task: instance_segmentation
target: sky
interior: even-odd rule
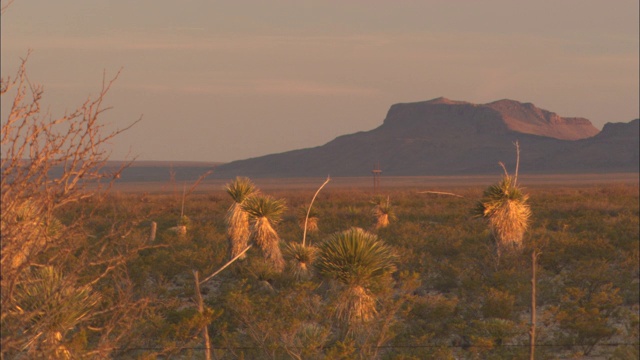
[[[100,91],[104,73],[109,78],[122,70],[104,102],[112,108],[101,116],[107,130],[124,128],[142,116],[142,121],[110,142],[111,159],[224,162],[322,145],[341,135],[370,130],[382,124],[390,105],[443,97],[482,104],[506,98],[532,104],[566,117],[586,117],[599,129],[607,122],[627,122],[639,117],[639,2],[635,0],[467,0],[386,0],[171,0],[15,0],[1,17],[1,76],[12,76],[29,50],[28,70],[30,81],[44,86],[44,104],[54,117],[81,104],[87,97]],[[8,99],[2,99],[4,120]]]

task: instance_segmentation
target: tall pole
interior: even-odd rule
[[[531,301],[531,325],[529,334],[530,336],[530,360],[535,360],[535,350],[536,328],[536,272],[537,254],[535,248],[532,252],[532,273],[531,284],[532,288]]]
[[[375,163],[374,166],[374,168],[372,172],[373,174],[373,178],[374,194],[378,193],[378,191],[380,183],[380,179],[379,179],[381,172],[379,163]]]
[[[193,271],[195,282],[195,289],[196,299],[198,307],[198,310],[201,315],[204,315],[204,308],[203,299],[200,290],[200,286],[199,275],[198,271]],[[203,340],[205,347],[205,360],[211,360],[211,352],[209,335],[208,330],[208,324],[205,323],[202,329]]]

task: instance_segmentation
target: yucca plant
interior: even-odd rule
[[[527,203],[528,197],[517,185],[515,176],[511,176],[506,173],[499,183],[491,186],[484,191],[482,199],[477,204],[474,213],[477,217],[488,219],[489,227],[497,243],[498,255],[502,251],[521,247],[523,236],[528,227],[529,221],[531,214],[530,208]]]
[[[353,228],[336,234],[320,245],[318,258],[315,264],[318,271],[322,276],[333,280],[338,284],[335,313],[336,318],[344,324],[352,325],[370,320],[377,314],[376,307],[376,297],[371,291],[372,285],[395,270],[395,262],[396,258],[391,248],[378,239],[377,236],[359,228]]]
[[[395,214],[391,205],[389,197],[385,198],[381,197],[375,197],[371,203],[375,205],[372,211],[375,222],[374,229],[379,229],[387,227],[391,221],[395,219]]]
[[[229,244],[229,258],[232,259],[242,252],[248,245],[250,235],[249,218],[247,213],[241,206],[246,200],[257,192],[255,187],[249,178],[242,177],[238,177],[234,180],[226,185],[225,189],[234,201],[227,211],[225,218],[227,229],[227,236]],[[239,258],[245,258],[244,254]]]
[[[61,359],[71,359],[72,355],[64,344],[67,333],[73,329],[81,322],[87,319],[92,309],[97,306],[100,299],[89,286],[77,287],[66,279],[62,273],[50,266],[30,269],[31,270],[16,289],[16,308],[10,310],[11,316],[26,317],[30,319],[29,326],[23,330],[28,340],[21,347],[31,356]]]
[[[315,260],[318,248],[311,246],[306,246],[299,243],[295,243],[291,242],[286,245],[284,250],[284,254],[290,265],[291,271],[294,277],[299,280],[307,279],[311,277],[312,273],[312,266]]]
[[[275,199],[269,196],[254,196],[246,199],[242,204],[242,208],[248,215],[251,222],[252,231],[250,239],[261,249],[264,255],[265,259],[271,263],[275,271],[280,272],[284,269],[285,262],[282,255],[279,244],[280,239],[276,231],[273,226],[279,222],[285,209],[284,201]]]
[[[319,229],[318,227],[319,215],[318,211],[313,208],[309,208],[302,206],[304,207],[299,207],[296,211],[296,218],[301,229],[304,230],[305,228],[305,222],[306,224],[308,233],[316,233]],[[307,218],[307,213],[309,214]]]

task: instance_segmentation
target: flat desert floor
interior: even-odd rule
[[[389,177],[381,176],[379,180],[380,190],[405,188],[410,189],[437,190],[473,187],[486,187],[500,180],[501,174],[494,175],[462,176],[429,176]],[[525,187],[568,186],[585,186],[607,184],[639,184],[639,173],[612,173],[610,174],[521,174],[518,183]],[[316,189],[324,182],[324,178],[257,178],[252,180],[261,190],[309,190]],[[182,191],[183,187],[190,189],[194,186],[194,182],[178,182],[172,183],[168,182],[118,182],[114,184],[113,190],[124,192],[145,192],[149,193]],[[337,189],[360,189],[364,191],[373,191],[373,177],[335,177],[326,187]],[[194,192],[211,192],[222,191],[229,179],[205,179],[194,187]]]

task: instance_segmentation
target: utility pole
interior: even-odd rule
[[[383,172],[380,170],[380,166],[379,162],[376,162],[372,171],[373,175],[373,180],[374,194],[377,194],[379,190],[380,184],[380,174]]]

